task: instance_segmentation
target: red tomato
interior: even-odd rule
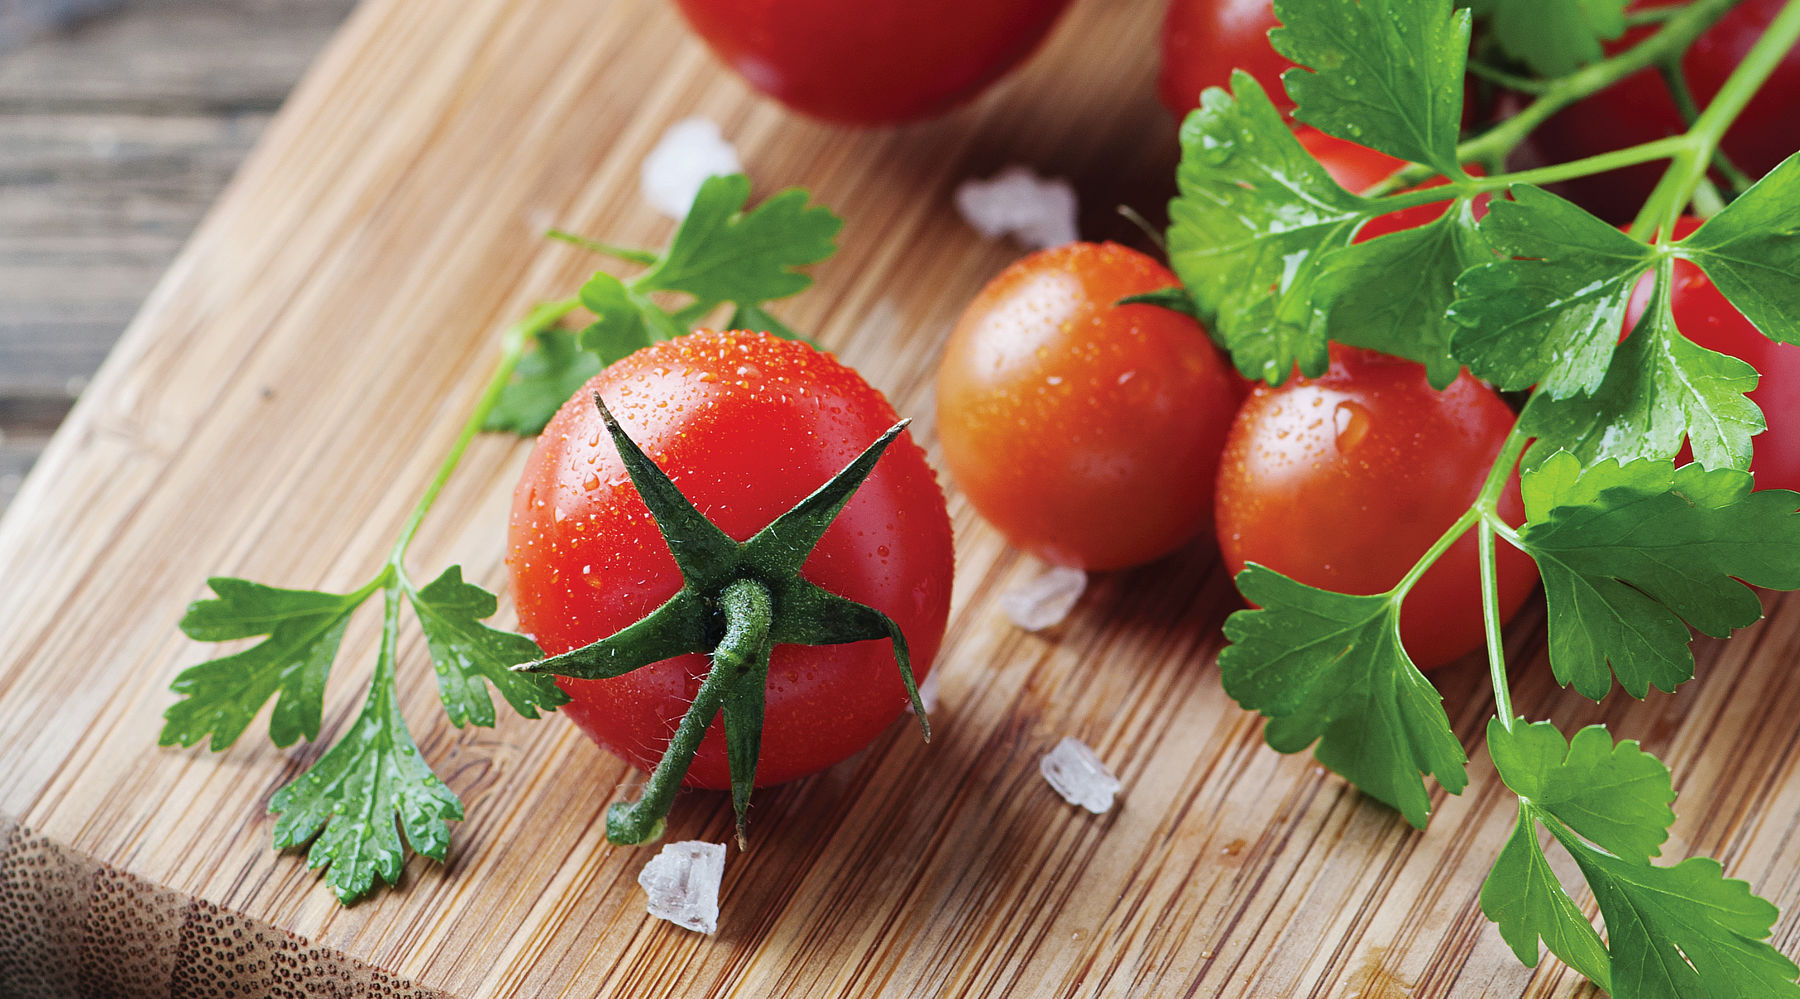
[[[1032,53],[1070,0],[682,0],[676,3],[696,33],[751,85],[796,110],[827,121],[853,125],[891,124],[936,115],[973,96]]]
[[[1294,106],[1280,80],[1281,74],[1294,65],[1271,48],[1267,33],[1279,24],[1273,11],[1272,0],[1170,0],[1161,34],[1161,60],[1157,83],[1159,96],[1167,108],[1179,118],[1198,105],[1201,92],[1211,86],[1228,87],[1233,69],[1242,69],[1254,77],[1280,111],[1289,112]]]
[[[1642,71],[1566,109],[1540,127],[1535,138],[1555,161],[1578,159],[1683,132],[1686,128],[1659,74],[1654,68]],[[1800,49],[1790,50],[1726,134],[1721,146],[1737,167],[1758,178],[1800,147],[1800,130],[1795,127],[1794,108],[1800,104]],[[1681,66],[1698,105],[1704,108],[1783,6],[1785,0],[1744,0],[1697,40],[1684,56]],[[1562,187],[1568,196],[1606,220],[1622,224],[1635,215],[1662,174],[1666,160],[1573,180]],[[1615,52],[1648,35],[1651,29],[1639,29],[1608,48]],[[1634,10],[1669,5],[1671,0],[1634,3]]]
[[[1677,327],[1684,337],[1705,348],[1733,356],[1752,364],[1762,374],[1757,388],[1748,394],[1763,412],[1769,429],[1754,438],[1753,470],[1757,488],[1800,489],[1800,346],[1769,340],[1738,312],[1697,266],[1683,261],[1675,262],[1670,304]],[[1648,306],[1653,284],[1648,276],[1636,287],[1629,303],[1623,333],[1629,333]],[[1700,219],[1684,216],[1674,227],[1673,239],[1682,239],[1701,225]],[[1677,463],[1691,462],[1691,452],[1685,448]]]
[[[1003,271],[970,303],[950,337],[938,373],[938,431],[949,472],[975,508],[1019,547],[1050,562],[1091,570],[1116,569],[1166,554],[1206,528],[1218,453],[1243,388],[1196,321],[1156,305],[1114,305],[1122,297],[1178,285],[1175,275],[1143,254],[1114,244],[1077,243],[1032,254]]]
[[[677,565],[629,479],[590,397],[597,390],[628,433],[705,516],[742,542],[829,479],[897,420],[891,405],[853,370],[803,344],[761,334],[704,332],[649,347],[605,369],[561,409],[537,442],[514,496],[508,560],[521,628],[552,655],[588,644],[644,617],[681,588]],[[923,681],[940,644],[948,615],[953,555],[944,499],[920,448],[906,434],[893,443],[803,566],[805,579],[890,615],[908,639],[915,676]],[[822,647],[776,646],[771,664],[757,785],[777,783],[819,770],[865,746],[899,714],[907,700],[889,641]],[[707,671],[705,657],[687,656],[642,668],[612,680],[558,680],[572,698],[563,712],[599,744],[645,770],[654,766]],[[718,788],[730,786],[721,722],[715,718],[685,779],[689,785]]]
[[[1234,574],[1252,561],[1310,585],[1345,593],[1370,594],[1390,590],[1475,499],[1516,417],[1491,389],[1464,373],[1442,393],[1430,389],[1422,365],[1333,344],[1328,372],[1316,379],[1293,378],[1278,388],[1257,384],[1232,424],[1220,468],[1216,508],[1221,553]],[[1470,531],[1427,571],[1403,604],[1401,634],[1409,655],[1421,669],[1442,665],[1481,645],[1484,637],[1475,533]],[[1527,555],[1498,542],[1501,618],[1515,613],[1536,585],[1536,566]],[[1511,524],[1524,522],[1516,472],[1501,498],[1500,513]]]
[[[1315,157],[1337,184],[1354,193],[1360,193],[1377,184],[1397,170],[1407,165],[1405,161],[1359,144],[1334,137],[1303,124],[1294,128],[1295,134],[1304,148]],[[1353,242],[1360,243],[1383,235],[1428,224],[1446,212],[1449,202],[1417,206],[1371,219],[1358,232]],[[1487,197],[1483,195],[1474,200],[1474,212],[1477,219],[1485,214]],[[1442,186],[1448,181],[1439,176],[1419,186],[1423,188]]]

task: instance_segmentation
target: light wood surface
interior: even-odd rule
[[[0,3],[0,512],[4,510],[48,439],[300,76],[349,11],[354,0],[9,0]]]
[[[976,104],[935,123],[870,133],[833,130],[786,115],[717,68],[661,1],[645,0],[367,0],[316,66],[90,387],[0,526],[0,811],[18,824],[7,835],[90,865],[62,895],[94,900],[70,925],[103,931],[101,896],[128,882],[198,903],[172,916],[188,939],[228,941],[232,925],[265,927],[304,961],[335,961],[461,996],[1525,996],[1590,994],[1558,963],[1521,968],[1477,909],[1477,891],[1513,817],[1479,742],[1491,706],[1482,669],[1470,663],[1436,675],[1472,760],[1471,785],[1420,834],[1303,756],[1279,757],[1217,686],[1218,624],[1237,603],[1223,572],[1201,544],[1153,567],[1098,578],[1070,621],[1045,635],[1016,631],[996,611],[996,596],[1034,573],[951,492],[960,567],[932,745],[902,724],[840,767],[756,797],[751,850],[729,854],[719,935],[704,938],[646,918],[634,878],[649,854],[603,844],[602,807],[638,778],[557,718],[460,732],[445,724],[417,632],[400,644],[402,705],[427,758],[468,806],[444,866],[412,858],[399,888],[341,909],[297,853],[271,853],[267,798],[321,750],[275,750],[252,731],[224,754],[153,748],[171,677],[210,653],[174,628],[214,572],[296,587],[350,587],[369,577],[484,381],[502,325],[537,300],[569,293],[593,259],[535,235],[551,223],[624,243],[658,244],[669,230],[636,196],[636,164],[671,120],[704,113],[736,140],[761,193],[801,183],[848,217],[840,255],[816,270],[818,286],[780,311],[868,374],[932,441],[930,378],[938,346],[964,301],[1018,250],[976,238],[949,206],[953,184],[1018,160],[1077,180],[1087,237],[1129,237],[1111,207],[1125,201],[1153,213],[1171,186],[1173,128],[1149,95],[1157,8],[1144,0],[1084,0],[1028,69]],[[1772,618],[1731,643],[1701,643],[1699,678],[1677,695],[1589,704],[1550,682],[1535,609],[1511,628],[1520,711],[1572,727],[1601,720],[1670,762],[1681,797],[1667,856],[1708,853],[1784,907],[1774,942],[1792,954],[1800,925],[1800,736],[1800,610],[1772,598]],[[460,561],[470,579],[500,588],[504,515],[526,444],[494,436],[478,441],[412,549],[415,577]],[[1067,733],[1090,742],[1125,781],[1120,807],[1099,818],[1064,805],[1038,778],[1037,757]],[[327,737],[354,717],[377,641],[368,610],[353,623],[325,703]],[[730,807],[718,794],[681,797],[668,837],[727,839]],[[0,872],[0,915],[23,877]]]

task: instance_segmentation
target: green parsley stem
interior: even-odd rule
[[[1480,516],[1477,538],[1484,625],[1490,672],[1497,713],[1503,726],[1510,732],[1515,721],[1507,675],[1499,607],[1495,535],[1502,534],[1511,544],[1518,545],[1517,533],[1498,514],[1499,500],[1529,440],[1516,422],[1502,446],[1470,512]]]
[[[479,432],[509,381],[529,341],[580,306],[579,300],[574,298],[537,305],[522,321],[508,328],[504,336],[500,360],[454,443],[404,525],[389,557],[388,564],[394,573],[404,578],[403,557],[427,513],[459,463],[468,445]]]
[[[593,240],[563,230],[552,228],[545,233],[546,237],[579,247],[594,253],[641,265],[652,265],[661,260],[660,255],[652,251],[618,246]]]
[[[1656,230],[1667,232],[1693,197],[1693,193],[1708,171],[1724,134],[1789,51],[1800,41],[1800,0],[1789,0],[1735,69],[1684,137],[1688,144],[1675,157],[1630,228],[1632,235],[1643,240]]]
[[[1677,56],[1741,0],[1696,0],[1678,8],[1654,35],[1616,55],[1550,81],[1527,107],[1488,131],[1457,146],[1457,162],[1481,163],[1495,169],[1521,141],[1558,111],[1632,74]],[[1430,167],[1414,163],[1396,172],[1380,185],[1377,193],[1405,189],[1434,175]]]

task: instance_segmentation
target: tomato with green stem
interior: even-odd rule
[[[733,790],[741,822],[750,786],[782,782],[822,769],[864,747],[897,717],[929,670],[948,620],[953,555],[943,496],[920,448],[896,426],[893,407],[855,372],[805,344],[756,333],[701,333],[650,346],[606,368],[556,414],[538,441],[514,496],[508,560],[521,626],[552,656],[530,668],[555,674],[570,697],[566,714],[600,745],[653,774],[642,807],[614,806],[608,836],[624,843],[654,838],[676,783]],[[819,499],[859,475],[848,498]]]
[[[1159,558],[1206,529],[1219,451],[1243,387],[1196,320],[1152,304],[1118,304],[1121,299],[1175,286],[1174,275],[1142,253],[1114,244],[1077,243],[1036,253],[1013,264],[990,282],[967,307],[947,343],[938,373],[938,431],[950,475],[973,505],[1016,546],[1050,562],[1090,570],[1115,569]]]
[[[1252,562],[1309,585],[1342,593],[1373,594],[1391,590],[1474,503],[1516,419],[1495,392],[1464,372],[1442,392],[1430,388],[1422,365],[1333,344],[1328,372],[1316,379],[1294,378],[1276,388],[1258,383],[1237,415],[1226,443],[1218,480],[1216,515],[1221,554],[1234,574]],[[1400,636],[1409,655],[1421,669],[1442,665],[1481,645],[1485,633],[1474,531],[1460,537],[1404,597]],[[1499,557],[1501,619],[1515,613],[1537,584],[1536,564],[1520,551],[1503,545]],[[1524,522],[1516,471],[1498,503],[1498,515],[1510,525]]]

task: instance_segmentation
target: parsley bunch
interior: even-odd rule
[[[682,335],[725,303],[734,307],[730,325],[794,335],[762,309],[765,302],[798,293],[811,283],[797,268],[828,258],[842,220],[797,189],[784,190],[746,212],[750,181],[735,175],[708,179],[667,250],[661,254],[562,238],[648,268],[629,282],[600,271],[571,300],[542,304],[505,335],[502,357],[469,419],[372,579],[350,593],[281,589],[238,578],[212,578],[213,597],[190,605],[180,627],[192,640],[216,642],[262,637],[261,643],[183,670],[171,687],[182,698],[167,709],[159,744],[191,746],[207,739],[215,752],[233,744],[272,697],[269,737],[280,748],[319,737],[326,682],[352,614],[379,591],[383,598],[381,641],[367,696],[359,716],[311,766],[270,798],[276,849],[309,847],[308,867],[325,867],[327,884],[345,905],[372,892],[377,878],[396,884],[404,862],[402,839],[415,851],[442,862],[449,844],[448,821],[463,818],[462,803],[425,762],[398,707],[397,646],[403,607],[410,605],[425,637],[442,702],[452,725],[494,726],[497,717],[488,684],[519,714],[531,719],[568,701],[551,677],[510,668],[542,656],[532,639],[482,624],[497,611],[497,596],[463,579],[461,566],[452,566],[422,587],[408,574],[404,559],[416,532],[474,436],[483,428],[535,435],[566,399],[604,365],[653,341]],[[578,333],[558,328],[559,321],[584,306],[595,318]],[[690,301],[671,312],[649,300],[657,292],[683,293]]]
[[[1753,586],[1800,589],[1800,494],[1754,490],[1747,469],[1763,414],[1744,396],[1758,381],[1752,366],[1692,344],[1675,325],[1668,298],[1674,261],[1693,262],[1763,334],[1800,344],[1800,155],[1789,159],[1728,203],[1708,178],[1721,136],[1782,55],[1800,40],[1800,0],[1790,2],[1686,134],[1582,160],[1505,173],[1504,155],[1554,112],[1628,74],[1676,56],[1731,6],[1729,0],[1697,0],[1669,13],[1646,41],[1602,60],[1600,42],[1625,28],[1624,0],[1486,0],[1459,11],[1447,0],[1277,0],[1272,44],[1299,67],[1283,76],[1300,121],[1412,163],[1370,193],[1343,190],[1303,148],[1258,83],[1242,72],[1187,117],[1167,245],[1186,294],[1244,374],[1278,384],[1294,372],[1322,374],[1330,340],[1417,360],[1440,388],[1464,368],[1504,389],[1531,391],[1478,499],[1392,591],[1369,596],[1323,592],[1253,564],[1236,581],[1255,609],[1231,615],[1219,664],[1224,688],[1242,705],[1267,715],[1266,741],[1284,753],[1305,750],[1422,828],[1430,815],[1425,775],[1453,794],[1467,785],[1467,759],[1435,690],[1414,666],[1399,638],[1400,603],[1425,570],[1467,531],[1477,532],[1496,711],[1486,741],[1500,778],[1518,797],[1518,824],[1485,882],[1480,902],[1522,962],[1536,964],[1540,944],[1619,997],[1800,995],[1796,966],[1767,943],[1777,910],[1707,858],[1656,865],[1675,797],[1666,766],[1597,726],[1566,737],[1551,724],[1517,718],[1511,706],[1497,610],[1496,544],[1513,544],[1536,560],[1545,586],[1550,664],[1559,682],[1597,700],[1617,683],[1636,697],[1692,678],[1691,629],[1720,637],[1761,617]],[[1479,66],[1478,75],[1523,83],[1536,98],[1521,113],[1467,142],[1458,141],[1473,12],[1490,19],[1496,44],[1534,77]],[[1666,158],[1668,171],[1627,233],[1536,185]],[[1547,863],[1539,829],[1571,855],[1597,900],[1608,933],[1604,942]],[[1399,208],[1450,200],[1435,223],[1352,244],[1363,223]],[[1496,504],[1515,463],[1521,468],[1528,523],[1516,530],[1500,517]],[[1655,282],[1650,309],[1623,343],[1618,336],[1633,288],[1646,273]],[[1659,242],[1690,202],[1723,206],[1686,239]],[[1478,224],[1470,205],[1482,194],[1502,195]],[[1696,463],[1671,463],[1686,440]],[[1446,185],[1402,190],[1434,174]]]

